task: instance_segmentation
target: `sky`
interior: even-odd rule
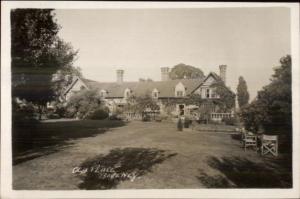
[[[219,65],[227,65],[227,84],[235,93],[239,76],[243,76],[247,83],[251,100],[255,97],[258,91],[265,85],[269,83],[274,67],[279,65],[279,58],[291,53],[290,30],[290,9],[279,8],[201,8],[145,9],[107,9],[55,10],[57,22],[61,25],[59,36],[67,42],[71,43],[74,48],[80,50],[75,65],[80,67],[85,78],[103,82],[111,82],[116,81],[116,70],[121,69],[125,70],[124,81],[136,81],[140,78],[150,78],[157,81],[161,80],[160,67],[171,67],[177,64],[182,63],[200,68],[206,76],[210,71],[219,74]]]

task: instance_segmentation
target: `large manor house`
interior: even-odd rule
[[[219,65],[219,75],[213,72],[211,72],[206,76],[202,78],[186,79],[188,78],[171,80],[169,76],[170,69],[167,67],[161,67],[161,81],[145,81],[127,82],[123,81],[124,74],[124,70],[116,70],[116,82],[101,82],[75,77],[62,96],[67,101],[75,93],[83,89],[97,89],[101,97],[112,113],[118,108],[122,108],[126,104],[128,99],[133,95],[136,96],[149,95],[156,101],[160,108],[160,113],[166,112],[165,102],[172,100],[174,103],[171,113],[174,115],[186,115],[190,114],[192,109],[200,108],[194,105],[189,105],[185,104],[183,99],[187,98],[192,94],[199,94],[204,99],[214,99],[219,98],[215,91],[216,88],[211,86],[216,82],[222,81],[226,84],[226,65]],[[225,117],[231,117],[233,113],[233,110],[226,113],[222,113],[213,110],[211,114],[211,120],[220,120]]]

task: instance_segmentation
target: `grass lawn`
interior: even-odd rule
[[[239,141],[235,139],[230,133],[189,130],[180,132],[176,130],[176,124],[164,122],[137,122],[123,123],[119,121],[53,121],[39,124],[34,131],[39,135],[30,146],[23,144],[22,140],[14,140],[13,189],[30,190],[36,189],[41,190],[99,189],[135,189],[191,188],[288,188],[292,187],[291,161],[287,155],[281,154],[277,158],[269,157],[263,157],[251,150],[244,152]]]

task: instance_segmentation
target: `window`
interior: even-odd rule
[[[158,98],[159,92],[156,88],[154,89],[153,89],[152,93],[152,97],[156,99]]]
[[[108,92],[105,90],[101,90],[100,93],[100,97],[104,98],[105,97],[106,97]]]
[[[125,96],[127,98],[131,97],[130,96],[130,91],[126,91]]]
[[[132,94],[132,90],[128,88],[126,88],[124,92],[124,98],[126,99],[130,98],[130,97]]]
[[[178,96],[176,97],[183,97],[183,91],[177,91],[176,95]]]
[[[210,90],[211,92],[211,96],[209,97],[214,98],[219,98],[216,92],[216,88],[214,88]]]
[[[206,98],[210,98],[210,89],[206,89]]]
[[[211,97],[212,98],[216,98],[216,94],[214,90],[212,90]]]

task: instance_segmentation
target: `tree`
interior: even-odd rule
[[[169,74],[170,78],[173,79],[181,79],[185,78],[189,79],[194,78],[203,78],[204,76],[204,74],[202,70],[193,66],[183,64],[183,63],[176,65],[172,68],[170,73]]]
[[[220,98],[214,99],[213,100],[214,104],[218,105],[220,111],[225,112],[231,111],[235,106],[235,94],[227,87],[226,86],[223,81],[219,81],[214,83],[213,83],[211,87],[214,88],[216,93],[219,97]]]
[[[54,89],[54,83],[52,80],[53,76],[59,69],[70,70],[73,68],[73,62],[77,55],[77,51],[74,51],[70,44],[66,43],[57,36],[57,34],[60,28],[54,19],[53,10],[51,9],[15,9],[11,11],[11,55],[12,59],[11,63],[12,73],[12,96],[20,98],[38,105],[40,114],[43,106],[48,102],[56,98],[57,94]]]
[[[239,82],[237,88],[237,98],[240,109],[241,108],[248,104],[249,99],[249,95],[247,87],[247,83],[246,82],[242,76],[239,77]]]
[[[220,96],[218,97],[220,98],[204,99],[200,96],[202,95],[197,94],[193,94],[187,99],[185,103],[188,104],[196,105],[199,107],[198,112],[200,119],[205,120],[207,124],[210,119],[210,116],[213,111],[218,112],[230,112],[235,105],[235,94],[227,87],[226,86],[223,81],[217,81],[211,85],[211,88],[215,90],[216,95]]]
[[[125,110],[128,111],[140,114],[144,114],[142,113],[148,108],[152,110],[159,110],[159,106],[158,106],[156,101],[148,94],[144,94],[146,95],[136,96],[131,96],[129,100],[128,98],[128,102],[126,106],[125,105]]]
[[[81,119],[92,118],[94,113],[100,110],[105,110],[106,112],[108,111],[105,107],[101,100],[101,97],[97,89],[90,90],[86,90],[86,89],[78,92],[71,96],[66,106],[66,115],[69,117],[76,117]]]
[[[271,83],[263,87],[263,89],[259,91],[256,99],[242,110],[241,115],[242,119],[245,124],[246,128],[252,130],[257,131],[261,127],[266,131],[265,133],[285,135],[291,144],[292,130],[292,105],[291,82],[291,67],[292,61],[290,55],[281,58],[279,67],[274,68],[274,73],[271,79]]]

